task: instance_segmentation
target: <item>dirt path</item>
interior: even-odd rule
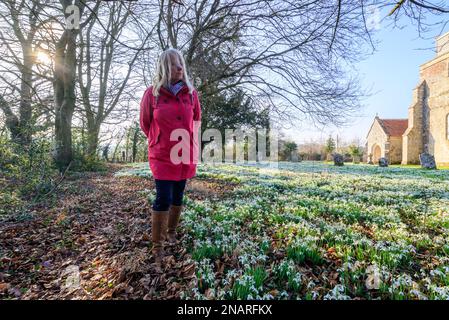
[[[12,220],[0,222],[0,298],[5,299],[167,299],[179,298],[180,291],[194,284],[195,278],[195,269],[190,257],[181,246],[167,249],[169,254],[165,259],[165,268],[162,274],[156,273],[150,253],[151,243],[150,239],[151,229],[147,193],[154,188],[153,180],[139,177],[114,177],[113,173],[124,166],[110,166],[107,173],[86,173],[74,174],[66,179],[57,192],[57,199],[50,205],[35,207],[31,217],[22,221]],[[223,188],[216,189],[218,182],[193,179],[188,182],[186,192],[191,198],[200,199],[211,196],[220,197],[224,192]]]

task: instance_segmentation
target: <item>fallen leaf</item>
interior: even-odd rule
[[[274,297],[276,297],[279,293],[280,292],[276,289],[272,289],[274,290],[269,291],[269,295],[270,294]]]
[[[148,233],[144,233],[142,237],[142,241],[150,241],[150,235],[149,237]]]
[[[58,216],[56,220],[56,224],[58,224],[65,220],[67,215],[67,211],[65,210],[63,210]]]
[[[205,297],[210,300],[211,300],[215,298],[214,290],[210,288],[208,288],[205,292]]]
[[[192,264],[190,265],[185,268],[184,269],[183,273],[185,277],[190,277],[194,275],[195,273],[195,266],[196,265]]]
[[[92,281],[97,281],[103,278],[104,277],[100,274],[97,274],[90,279]]]
[[[0,293],[4,293],[5,292],[10,288],[10,284],[8,283],[0,283]]]
[[[11,294],[12,293],[15,297],[19,298],[22,294],[20,290],[16,287],[13,287],[9,289],[9,293]]]

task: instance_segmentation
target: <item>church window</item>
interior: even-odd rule
[[[446,136],[449,141],[449,114],[447,114],[446,119]]]

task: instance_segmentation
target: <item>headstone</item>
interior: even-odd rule
[[[379,159],[379,166],[382,167],[388,167],[388,160],[386,158],[382,157],[380,158]]]
[[[294,162],[299,162],[299,156],[297,152],[296,151],[292,151],[291,154],[291,161]]]
[[[344,160],[343,155],[336,153],[334,154],[333,155],[334,165],[337,166],[343,166],[344,164]]]
[[[437,169],[434,156],[428,153],[421,153],[419,156],[421,167],[427,169]]]

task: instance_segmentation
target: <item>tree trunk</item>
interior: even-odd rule
[[[76,54],[76,42],[78,35],[85,25],[89,23],[97,14],[100,2],[97,2],[95,6],[91,11],[85,22],[81,23],[78,29],[65,29],[56,45],[54,64],[55,62],[54,78],[55,118],[55,138],[54,161],[56,165],[61,172],[70,164],[73,159],[72,140],[71,124],[76,102],[75,87],[76,65],[77,65]],[[74,2],[71,0],[59,0],[62,6],[63,12],[72,4],[76,5],[79,9],[79,16],[81,17],[86,4],[78,0]]]
[[[4,5],[9,9],[9,13],[3,16],[3,20],[7,16],[9,20],[6,25],[10,25],[15,36],[16,36],[18,44],[17,48],[20,48],[22,59],[19,58],[20,54],[10,47],[7,40],[2,36],[2,45],[6,43],[5,47],[9,49],[9,53],[13,56],[18,53],[12,63],[18,68],[18,73],[14,73],[14,70],[8,70],[20,79],[20,89],[18,90],[20,94],[19,102],[18,115],[15,115],[8,102],[0,95],[0,109],[6,114],[6,125],[10,131],[12,140],[23,147],[27,147],[31,143],[33,130],[32,115],[32,105],[33,83],[34,81],[32,71],[36,61],[35,55],[36,51],[35,36],[38,29],[37,20],[33,18],[29,15],[28,21],[20,19],[26,17],[26,14],[21,15],[27,4],[25,2],[9,1]],[[37,17],[43,8],[36,2],[32,3],[33,7],[33,12]],[[15,91],[17,87],[11,84]],[[7,34],[11,30],[5,30]],[[33,52],[33,45],[35,50]]]
[[[118,141],[114,148],[112,162],[114,162],[118,161],[117,159],[117,155],[118,149],[120,145],[122,140],[123,140],[124,134],[123,134]]]
[[[32,90],[32,69],[34,62],[33,54],[32,50],[31,45],[27,45],[29,46],[24,51],[24,65],[21,71],[22,76],[21,81],[21,90],[20,113],[20,133],[19,138],[21,143],[28,146],[31,142],[32,132],[32,122],[31,124],[32,114],[31,98]]]
[[[15,140],[14,136],[15,137],[19,136],[20,129],[19,124],[19,120],[15,114],[12,111],[8,103],[1,94],[0,96],[0,108],[4,111],[6,118],[6,125],[11,133],[13,140]]]
[[[55,78],[54,82],[55,104],[55,141],[54,160],[56,165],[61,172],[68,166],[73,159],[72,144],[72,134],[71,129],[72,119],[76,101],[75,90],[76,51],[76,44],[77,30],[65,30],[57,44],[55,58]]]
[[[140,131],[140,127],[138,125],[134,128],[134,132],[132,144],[132,161],[133,163],[136,162],[137,150],[138,144],[138,140]]]
[[[95,123],[90,123],[88,120],[87,131],[87,153],[89,157],[97,158],[97,152],[99,141],[99,133],[100,129],[99,125]]]
[[[109,162],[108,154],[109,154],[110,143],[108,143],[103,149],[103,157],[105,161],[106,159],[106,162]]]
[[[31,100],[33,79],[31,70],[34,64],[34,60],[31,45],[26,43],[22,44],[24,57],[23,64],[19,66],[21,83],[20,88],[20,93],[19,116],[16,116],[13,112],[7,101],[0,95],[0,109],[2,109],[6,116],[6,125],[11,133],[11,137],[13,141],[26,148],[31,143],[32,135],[32,107]]]
[[[122,159],[125,159],[124,162],[128,162],[129,160],[129,149],[131,137],[130,137],[133,130],[131,129],[129,129],[126,134],[126,138],[125,149],[122,154]]]

